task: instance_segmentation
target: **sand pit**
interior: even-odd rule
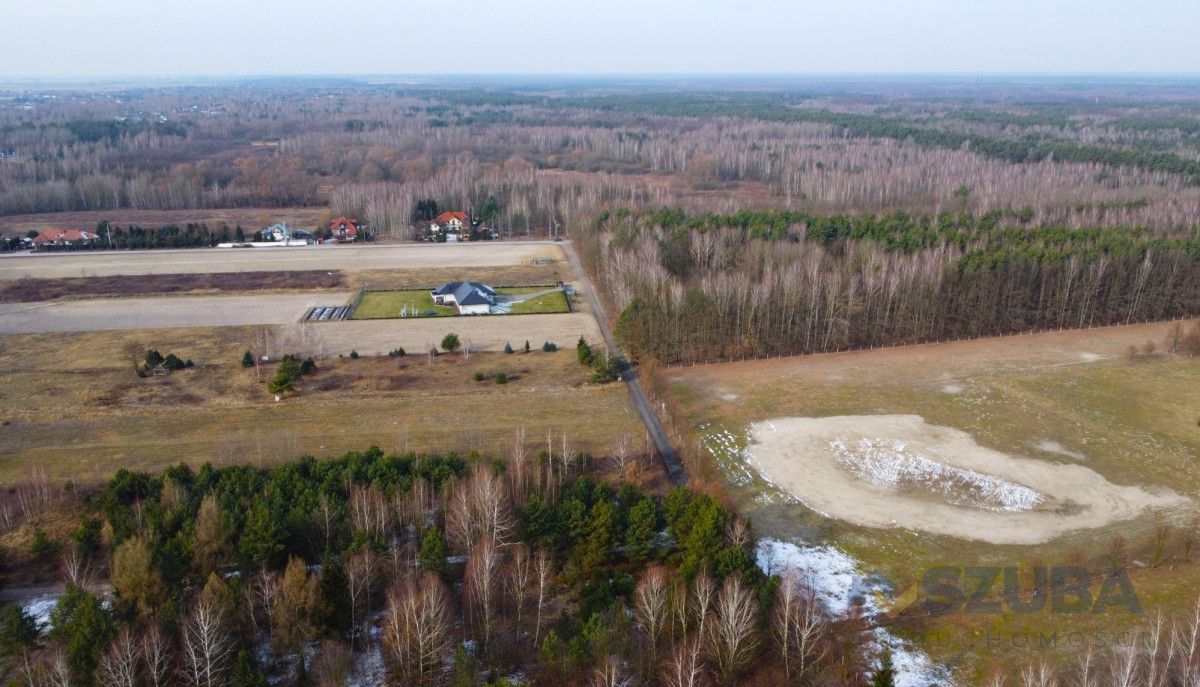
[[[868,527],[895,527],[1003,544],[1038,544],[1073,530],[1096,528],[1136,517],[1149,509],[1172,508],[1188,503],[1187,499],[1165,489],[1152,492],[1136,487],[1114,485],[1088,467],[1052,463],[1009,455],[978,445],[970,434],[948,427],[931,425],[915,414],[775,419],[751,424],[747,460],[768,480],[823,515]]]

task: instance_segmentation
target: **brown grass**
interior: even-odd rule
[[[497,287],[552,284],[562,281],[570,282],[572,278],[569,267],[565,261],[559,260],[547,265],[520,265],[493,267],[448,268],[420,268],[385,270],[351,270],[346,272],[346,284],[354,288],[365,287],[382,290],[428,288],[450,281],[473,280]]]
[[[376,444],[388,450],[508,452],[516,428],[525,427],[532,449],[565,432],[573,449],[604,455],[620,432],[642,434],[623,385],[592,386],[571,351],[506,355],[497,353],[437,357],[431,365],[424,356],[321,360],[319,372],[305,380],[298,394],[275,403],[264,389],[272,370],[264,364],[260,377],[239,365],[243,352],[253,344],[255,327],[225,327],[0,337],[0,485],[27,479],[35,467],[44,468],[52,481],[74,479],[84,483],[99,482],[119,468],[158,469],[181,461],[266,464],[291,459],[301,454],[334,455]],[[197,368],[155,378],[138,379],[118,351],[129,340],[194,360]],[[472,381],[476,370],[490,376],[504,370],[512,380],[503,385]]]
[[[106,220],[115,225],[153,227],[172,225],[183,226],[189,223],[205,223],[212,227],[218,226],[223,222],[232,227],[240,225],[246,230],[257,229],[279,222],[285,222],[289,225],[308,228],[325,228],[330,217],[330,210],[325,207],[305,207],[301,208],[238,208],[171,210],[141,210],[121,209],[16,215],[0,217],[0,233],[15,235],[52,228],[69,228],[92,229],[100,222]]]
[[[14,281],[0,281],[0,302],[28,302],[99,297],[177,294],[191,294],[272,290],[299,290],[344,288],[348,285],[342,272],[320,270],[274,271],[202,274],[136,275],[70,278],[24,278]]]

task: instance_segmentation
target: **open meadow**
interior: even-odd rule
[[[376,444],[390,451],[481,451],[507,455],[518,428],[525,428],[531,451],[551,433],[559,443],[564,433],[572,450],[602,455],[623,432],[641,436],[641,426],[623,385],[588,385],[588,369],[579,365],[573,350],[544,354],[537,345],[532,353],[445,355],[432,359],[411,348],[407,357],[334,357],[318,362],[318,372],[305,378],[298,392],[276,403],[265,389],[275,365],[246,369],[240,363],[244,350],[270,350],[273,356],[315,344],[297,340],[288,331],[259,327],[225,327],[0,337],[0,483],[13,484],[42,469],[54,481],[97,482],[121,468],[156,470],[177,463],[263,464],[292,459],[299,454],[334,455]],[[139,378],[121,348],[130,342],[195,361],[195,367],[159,377]],[[495,384],[496,372],[506,372],[508,383]],[[486,381],[474,381],[475,372],[484,373]]]
[[[234,249],[211,248],[143,251],[80,251],[74,252],[0,255],[0,279],[92,277],[118,275],[209,273],[256,271],[333,270],[378,270],[525,266],[540,262],[561,262],[564,258],[561,247],[549,242],[478,242],[480,243],[318,246]]]
[[[1200,492],[1200,360],[1169,354],[1175,322],[1040,334],[732,364],[673,368],[664,371],[677,423],[712,475],[724,480],[763,536],[838,548],[857,559],[861,575],[889,581],[893,629],[978,680],[995,661],[1018,667],[1050,652],[1068,660],[1075,646],[1014,645],[1008,640],[1021,633],[1089,633],[1132,626],[1139,618],[1120,609],[1108,614],[1017,613],[925,615],[918,587],[924,571],[936,566],[1019,566],[1023,591],[1032,591],[1031,565],[1085,565],[1097,573],[1124,565],[1146,612],[1190,605],[1200,574],[1195,558]]]

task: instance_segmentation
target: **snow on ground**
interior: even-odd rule
[[[49,593],[32,598],[22,603],[23,609],[34,621],[40,633],[49,630],[50,616],[51,612],[56,605],[61,594],[59,593]]]
[[[855,603],[859,603],[867,619],[876,623],[881,610],[876,595],[892,593],[882,581],[873,581],[864,575],[855,559],[836,547],[802,545],[774,539],[761,539],[758,544],[756,555],[758,566],[768,574],[780,574],[790,570],[796,571],[808,584],[829,613],[835,616],[845,616]],[[875,651],[880,652],[884,646],[891,650],[897,687],[949,687],[955,684],[946,668],[935,664],[924,652],[892,634],[886,628],[876,625],[873,629]]]
[[[1035,444],[1035,448],[1045,452],[1058,454],[1078,460],[1086,460],[1087,457],[1083,454],[1069,449],[1059,442],[1048,439],[1042,439]]]
[[[1033,489],[1001,478],[942,463],[910,450],[904,441],[862,438],[855,444],[844,437],[838,437],[829,442],[834,458],[858,478],[876,486],[897,487],[920,487],[938,494],[952,503],[997,511],[1015,512],[1030,510],[1042,502],[1044,497]]]

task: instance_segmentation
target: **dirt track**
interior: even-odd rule
[[[549,242],[487,242],[455,245],[439,244],[366,245],[356,246],[314,246],[291,248],[215,249],[167,250],[131,252],[111,252],[105,251],[10,255],[0,256],[0,279],[85,277],[120,275],[201,273],[327,269],[379,270],[450,267],[492,267],[531,264],[535,258],[544,257],[560,261],[564,259],[561,247]]]

